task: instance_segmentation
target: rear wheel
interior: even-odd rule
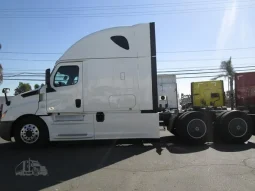
[[[180,126],[180,122],[183,117],[189,113],[190,113],[190,111],[186,111],[188,112],[185,112],[178,116],[177,119],[174,120],[176,120],[174,126],[171,130],[170,132],[174,135],[176,136],[180,136],[177,131],[177,127]]]
[[[203,113],[196,111],[191,111],[179,118],[176,128],[177,133],[178,133],[183,140],[183,141],[187,141],[197,143],[202,143],[206,142],[207,138],[208,129],[205,116]]]
[[[176,119],[172,119],[174,120],[172,123],[173,129],[172,127],[170,131],[173,135],[178,136],[179,136],[176,131],[176,126],[178,119],[178,117],[174,118]],[[172,122],[170,121],[171,119],[169,120],[169,124]]]
[[[22,119],[16,123],[16,125],[14,128],[14,135],[15,141],[18,145],[29,146],[41,146],[47,144],[49,140],[49,135],[47,127],[45,123],[38,117],[29,117]]]
[[[243,143],[247,141],[251,138],[253,130],[253,124],[252,119],[248,115],[243,112],[239,111],[230,111],[232,112],[228,112],[221,116],[220,121],[215,128],[218,135],[221,139],[223,142],[230,143]]]

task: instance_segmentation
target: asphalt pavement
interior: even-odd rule
[[[0,190],[6,191],[21,190],[31,191],[42,190],[67,191],[114,190],[128,191],[135,190],[153,191],[170,190],[204,190],[210,191],[213,190],[227,191],[232,190],[251,191],[255,191],[255,138],[253,137],[248,143],[240,145],[234,145],[214,144],[210,143],[203,145],[184,145],[175,137],[166,131],[161,130],[161,143],[142,143],[141,141],[129,142],[80,142],[58,143],[52,144],[46,148],[36,149],[26,149],[17,147],[12,143],[6,142],[0,139]],[[30,160],[34,160],[39,162],[41,166],[45,166],[47,170],[47,176],[40,175],[22,176],[15,175],[15,170],[20,169],[20,162]],[[34,167],[30,166],[30,170]]]

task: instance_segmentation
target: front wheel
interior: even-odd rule
[[[21,119],[21,120],[17,122],[14,130],[14,134],[15,142],[19,145],[23,145],[30,146],[34,145],[41,146],[46,144],[49,140],[49,136],[47,127],[45,123],[40,118],[36,117],[29,117],[27,118]]]

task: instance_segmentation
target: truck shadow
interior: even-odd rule
[[[78,143],[70,143],[53,144],[47,148],[35,149],[25,149],[16,147],[13,143],[8,143],[0,144],[0,149],[1,153],[0,158],[0,180],[1,190],[6,190],[10,191],[19,190],[23,190],[32,191],[44,189],[55,185],[89,173],[129,158],[146,152],[156,148],[152,145],[144,146],[133,144],[119,146],[114,142],[101,142],[96,144],[88,143]],[[48,172],[48,176],[16,176],[15,171],[16,167],[24,161],[28,161],[29,159],[39,162],[41,166],[45,166]],[[25,165],[27,173],[29,171]]]
[[[178,137],[174,136],[167,136],[161,138],[161,144],[160,144],[162,148],[166,148],[170,153],[177,154],[186,154],[191,153],[200,152],[209,148],[212,148],[218,151],[223,152],[238,152],[247,150],[251,149],[255,149],[255,143],[251,142],[249,142],[241,144],[234,144],[214,143],[208,143],[201,145],[192,144],[188,143],[186,144],[181,141]],[[158,145],[154,145],[157,149]]]
[[[0,144],[0,149],[1,153],[0,158],[0,180],[1,190],[6,190],[10,191],[15,190],[24,190],[31,191],[44,189],[55,185],[89,173],[100,169],[124,160],[137,155],[140,155],[149,151],[154,150],[160,155],[161,153],[166,151],[175,154],[185,154],[203,151],[211,147],[217,150],[225,152],[232,152],[250,149],[255,147],[253,143],[235,146],[236,145],[188,145],[182,144],[175,136],[167,136],[158,141],[154,141],[152,143],[144,143],[140,141],[114,141],[86,142],[72,142],[51,144],[48,148],[34,149],[17,148],[13,143],[6,143]],[[17,176],[15,173],[15,168],[23,161],[30,160],[28,159],[37,161],[48,169],[48,176]]]
[[[205,144],[204,145],[188,144],[183,143],[178,137],[174,136],[164,136],[166,137],[162,137],[160,141],[160,145],[162,148],[166,148],[170,153],[177,154],[186,154],[191,153],[200,152],[209,148],[209,146]],[[154,148],[155,146],[156,150],[159,150],[159,144],[155,143],[154,144]]]
[[[239,144],[222,144],[224,143],[218,144],[211,144],[210,147],[218,151],[225,152],[238,152],[247,150],[252,149],[254,149],[255,148],[255,144],[252,142],[247,142],[249,143]]]

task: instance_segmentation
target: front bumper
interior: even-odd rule
[[[11,129],[13,122],[14,121],[1,121],[0,124],[0,137],[3,139],[7,141],[11,141]]]

